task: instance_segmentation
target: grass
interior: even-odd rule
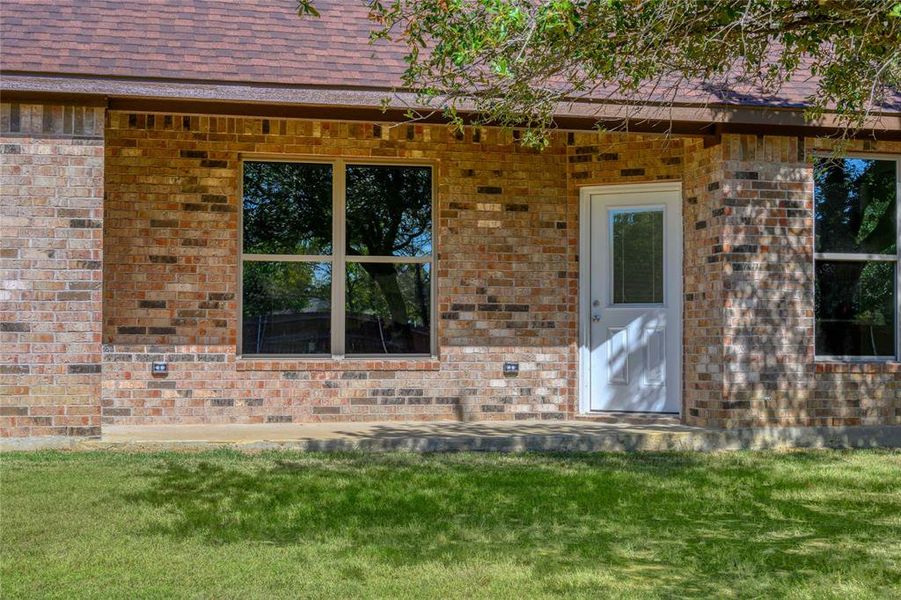
[[[837,452],[682,454],[509,455],[463,454],[312,455],[285,453],[243,454],[221,451],[205,453],[8,453],[0,456],[0,579],[2,598],[173,598],[368,597],[516,598],[571,597],[901,598],[901,453],[869,451]]]

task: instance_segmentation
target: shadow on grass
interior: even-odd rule
[[[872,563],[866,547],[899,537],[895,516],[901,505],[897,493],[899,478],[876,485],[849,467],[840,469],[844,454],[819,453],[774,455],[629,454],[619,455],[356,455],[327,457],[270,455],[250,459],[236,456],[205,459],[171,458],[149,472],[149,489],[127,500],[151,505],[166,514],[148,528],[147,534],[180,537],[198,536],[212,544],[257,542],[276,545],[325,544],[335,559],[365,558],[371,564],[417,565],[426,562],[452,564],[469,561],[524,564],[554,592],[589,592],[576,582],[562,583],[567,573],[599,570],[634,579],[635,588],[664,593],[721,593],[731,574],[746,577],[759,572],[758,585],[797,583],[826,572]],[[890,562],[879,571],[895,579],[900,575]]]

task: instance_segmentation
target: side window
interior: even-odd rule
[[[821,357],[846,358],[890,358],[896,356],[898,343],[899,232],[898,227],[898,160],[854,158],[822,158],[815,162],[815,296],[816,354]]]

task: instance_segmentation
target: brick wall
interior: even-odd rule
[[[0,406],[0,436],[98,435],[100,422],[102,241],[103,205],[103,108],[20,104],[0,104],[0,184],[3,190],[0,205]]]
[[[713,250],[724,277],[724,374],[725,398],[717,418],[727,425],[739,426],[766,423],[805,424],[816,416],[809,411],[814,364],[813,233],[813,191],[812,172],[802,141],[796,138],[732,135],[723,139],[722,218],[722,241]]]
[[[550,148],[541,154],[518,147],[510,133],[489,130],[457,136],[442,126],[374,127],[368,124],[113,113],[107,133],[107,176],[104,338],[106,345],[103,402],[105,423],[228,422],[269,422],[331,420],[565,418],[575,411],[578,280],[578,184],[676,179],[681,171],[682,142],[643,136],[588,133],[556,136]],[[342,362],[237,359],[234,348],[237,326],[238,165],[240,152],[422,158],[438,161],[438,361],[346,360]],[[149,374],[151,361],[169,360],[170,374],[160,379]],[[501,367],[506,360],[520,362],[520,375],[504,378]],[[568,164],[576,173],[577,184],[568,179]]]
[[[707,175],[702,168],[695,169],[700,210],[689,212],[700,230],[708,233],[696,236],[697,247],[686,241],[687,267],[708,262],[707,268],[697,275],[707,278],[703,286],[686,275],[686,365],[696,365],[695,373],[686,370],[687,421],[694,424],[725,427],[745,427],[775,425],[827,426],[901,423],[901,367],[899,363],[856,365],[814,362],[813,191],[811,152],[830,149],[823,140],[773,136],[725,135],[719,145],[697,155],[698,167],[709,163]],[[899,153],[901,144],[854,142],[848,151]],[[700,340],[691,341],[696,331],[701,331],[709,357],[698,360],[704,353]]]
[[[823,142],[793,138],[726,135],[716,142],[611,133],[560,133],[543,154],[519,148],[512,135],[491,129],[458,136],[441,126],[400,126],[166,114],[108,113],[104,144],[100,108],[2,105],[3,197],[1,358],[3,435],[96,434],[99,421],[108,424],[386,420],[566,418],[576,414],[579,188],[584,185],[682,179],[684,192],[684,418],[689,423],[712,426],[884,424],[901,423],[901,367],[896,363],[875,366],[813,363],[812,202],[808,152]],[[430,159],[437,164],[439,358],[432,360],[377,360],[313,361],[244,359],[237,358],[239,155],[253,153]],[[854,150],[901,152],[901,144],[860,144]],[[521,363],[519,376],[503,377],[501,365],[507,360]],[[152,361],[169,362],[168,375],[151,376]]]
[[[107,345],[103,400],[105,423],[198,422],[271,422],[362,419],[561,418],[572,410],[568,389],[574,376],[571,342],[576,317],[569,308],[576,287],[568,272],[568,226],[563,145],[541,154],[520,149],[499,131],[470,132],[461,140],[443,127],[375,127],[366,124],[110,113],[107,135],[107,177],[104,339]],[[438,202],[438,295],[440,361],[349,360],[336,362],[241,360],[234,355],[237,327],[238,172],[240,152],[423,158],[437,160]],[[150,374],[150,362],[160,357],[171,362],[170,375],[157,379]],[[521,373],[515,378],[501,375],[504,360],[520,361]]]
[[[683,319],[683,374],[684,418],[690,422],[701,424],[715,424],[712,412],[719,409],[723,401],[723,322],[724,292],[723,273],[712,250],[721,243],[723,213],[720,183],[722,176],[721,144],[717,143],[709,147],[697,143],[686,152],[683,186],[684,203],[683,210]]]

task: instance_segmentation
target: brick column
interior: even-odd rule
[[[0,107],[0,145],[2,196],[0,207],[0,379],[0,436],[9,437],[100,435],[102,295],[104,127],[104,108],[94,107],[3,103]]]
[[[725,284],[724,325],[725,395],[721,420],[725,426],[799,425],[827,424],[816,419],[812,404],[814,378],[813,195],[812,165],[806,161],[804,142],[799,138],[775,136],[730,135],[723,138],[723,207],[725,212],[722,244],[720,248]]]
[[[823,424],[815,418],[812,403],[814,382],[813,337],[813,227],[811,166],[805,160],[803,139],[776,136],[726,135],[710,149],[695,153],[686,171],[686,195],[689,208],[686,212],[686,421],[692,424],[721,427]]]
[[[689,424],[703,426],[719,426],[724,395],[724,322],[723,315],[725,302],[724,277],[721,259],[716,253],[723,237],[724,217],[721,182],[723,174],[722,144],[716,143],[708,146],[699,143],[687,148],[683,181],[684,204],[683,209],[684,268],[683,339],[683,419]]]

